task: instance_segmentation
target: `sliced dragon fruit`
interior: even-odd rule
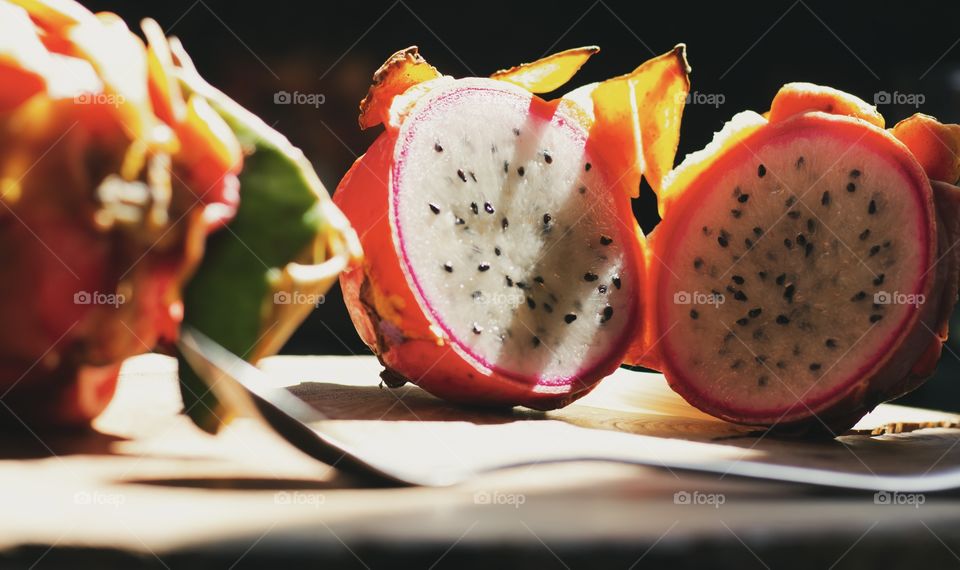
[[[663,221],[649,237],[653,254],[648,282],[649,328],[632,349],[627,360],[662,370],[675,390],[698,408],[726,420],[802,432],[840,433],[877,405],[917,386],[933,371],[957,292],[957,188],[949,185],[957,180],[957,155],[937,152],[938,138],[956,145],[958,129],[918,116],[887,132],[877,111],[855,97],[831,89],[805,84],[788,84],[777,94],[767,118],[747,111],[735,117],[705,150],[690,155],[671,175],[659,196]]]
[[[592,85],[568,98],[547,102],[532,93],[553,90],[565,83],[597,48],[573,50],[495,74],[493,79],[442,77],[411,48],[394,55],[374,77],[374,86],[362,105],[361,126],[385,123],[387,130],[345,176],[333,198],[360,234],[366,257],[364,266],[341,276],[345,299],[360,334],[385,365],[384,380],[391,385],[411,380],[440,397],[462,402],[490,404],[521,404],[543,409],[560,406],[583,394],[619,365],[640,323],[641,235],[630,210],[629,194],[637,189],[644,161],[668,168],[676,148],[677,132],[663,132],[660,144],[644,150],[637,140],[625,148],[634,154],[611,157],[601,153],[605,141],[639,131],[640,119],[611,112],[609,100],[627,110],[638,106],[614,83]],[[657,96],[670,99],[677,126],[686,87],[686,67],[682,47],[613,82],[641,84],[653,74],[662,80]]]

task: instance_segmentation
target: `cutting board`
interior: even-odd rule
[[[933,567],[955,562],[951,552],[960,550],[957,501],[946,495],[928,495],[922,508],[893,501],[885,507],[870,493],[825,493],[810,486],[684,470],[602,463],[542,464],[489,474],[451,488],[375,489],[302,455],[251,421],[237,420],[217,437],[201,432],[181,414],[173,359],[148,354],[126,362],[115,399],[92,431],[52,434],[25,430],[0,437],[0,564],[12,559],[18,567],[48,567],[181,567],[177,562],[203,560],[208,567],[277,563],[381,568],[402,562],[409,567],[509,566],[510,561],[544,567],[598,567],[602,562],[627,568],[641,559],[650,564],[727,562],[732,567],[779,566],[828,567],[842,557],[844,563],[882,559],[892,569],[898,556],[909,568],[922,554]],[[370,357],[281,357],[267,359],[262,366],[273,379],[329,414],[333,426],[366,437],[372,450],[414,451],[445,449],[435,454],[446,466],[501,450],[526,451],[599,438],[630,450],[640,440],[666,462],[701,458],[746,464],[752,461],[817,466],[860,473],[951,473],[960,461],[955,448],[959,432],[947,427],[872,436],[863,431],[826,442],[787,442],[704,416],[673,395],[658,375],[618,372],[588,397],[562,411],[543,413],[524,410],[481,411],[447,404],[410,385],[396,390],[379,386],[379,364]],[[904,425],[957,421],[954,415],[884,405],[860,425],[861,430],[901,421]],[[697,497],[722,498],[723,504],[697,502]],[[475,439],[498,442],[481,450]]]
[[[263,363],[267,373],[334,421],[321,422],[324,430],[335,433],[368,456],[394,464],[407,462],[432,466],[433,472],[457,474],[463,469],[475,470],[504,463],[550,462],[578,456],[588,459],[610,458],[668,469],[700,470],[719,474],[765,478],[878,491],[922,492],[960,487],[960,415],[883,404],[848,433],[827,441],[798,441],[778,438],[764,430],[725,423],[694,409],[669,389],[662,375],[618,370],[589,395],[565,408],[544,413],[519,408],[494,411],[447,404],[412,386],[390,389],[375,383],[381,368],[375,359],[323,357],[308,359],[277,359]]]

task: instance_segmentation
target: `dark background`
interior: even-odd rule
[[[86,1],[88,8],[118,12],[133,28],[142,17],[153,16],[168,33],[180,37],[205,77],[302,147],[331,192],[351,163],[379,133],[359,131],[356,106],[365,93],[372,74],[390,53],[413,44],[440,71],[454,76],[483,75],[563,49],[595,43],[602,48],[571,83],[575,86],[625,73],[652,56],[685,41],[693,70],[692,89],[700,101],[723,101],[720,105],[692,104],[685,109],[679,157],[704,146],[728,118],[741,109],[766,110],[774,93],[786,81],[810,81],[843,89],[872,102],[879,91],[925,98],[920,110],[949,122],[960,122],[960,2],[789,2],[710,3],[617,1],[575,2],[321,2],[241,2],[226,0],[162,1],[148,2]],[[337,291],[333,291],[285,348],[288,353],[366,353],[348,318]],[[910,403],[960,410],[960,335],[955,335],[943,357],[937,377],[908,398]],[[274,93],[282,91],[324,95],[325,103],[319,106],[274,104]],[[646,187],[634,208],[645,231],[657,222],[654,198]],[[912,105],[878,105],[890,125],[917,111]]]

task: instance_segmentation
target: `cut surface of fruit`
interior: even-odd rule
[[[527,382],[567,383],[579,375],[588,375],[612,353],[624,350],[624,332],[636,319],[636,282],[628,276],[638,262],[628,244],[636,239],[599,168],[593,170],[590,156],[585,153],[586,131],[566,117],[534,101],[532,95],[485,80],[474,80],[425,100],[401,130],[392,175],[392,217],[403,267],[432,318],[463,354],[482,366]]]
[[[915,129],[907,140],[881,128],[885,121],[870,106],[849,94],[808,84],[788,84],[778,94],[766,118],[747,111],[736,116],[705,150],[692,154],[668,176],[659,200],[664,219],[649,236],[650,260],[644,294],[651,317],[625,360],[662,370],[673,388],[693,405],[720,418],[745,424],[774,426],[784,433],[838,435],[878,404],[916,388],[932,373],[945,337],[945,323],[955,303],[960,260],[955,252],[959,188],[930,178],[953,167],[929,152],[922,161],[912,150],[932,147],[934,140]],[[950,133],[951,128],[924,117],[936,133]]]
[[[665,261],[670,270],[661,272],[660,325],[663,331],[675,325],[663,340],[664,354],[680,385],[707,406],[768,422],[791,413],[808,414],[800,402],[813,408],[870,372],[917,313],[917,306],[928,292],[934,251],[929,232],[932,216],[927,180],[901,149],[879,132],[865,132],[853,121],[810,114],[770,128],[725,157],[723,168],[713,169],[688,190],[700,198],[673,212],[684,221],[662,246],[674,254]]]
[[[644,238],[631,213],[630,197],[644,171],[636,147],[628,155],[604,153],[613,141],[649,136],[649,115],[662,112],[677,120],[658,133],[662,140],[674,140],[684,101],[669,89],[647,93],[636,77],[658,84],[655,76],[683,91],[688,68],[681,46],[631,75],[611,80],[638,88],[612,90],[598,102],[589,97],[607,82],[581,87],[580,96],[546,101],[531,93],[561,86],[597,48],[575,49],[483,78],[456,79],[433,72],[411,85],[409,66],[433,70],[412,47],[397,53],[376,75],[366,101],[379,101],[377,114],[362,106],[363,127],[383,124],[385,131],[345,175],[333,197],[357,231],[365,253],[363,266],[349,269],[339,278],[347,307],[360,336],[386,367],[382,377],[389,387],[411,381],[441,398],[470,404],[521,405],[544,410],[562,406],[583,395],[620,364],[643,321],[640,287],[643,282]],[[670,144],[660,144],[655,154],[665,163]]]

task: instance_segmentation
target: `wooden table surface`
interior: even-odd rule
[[[116,399],[89,434],[37,434],[28,430],[3,436],[0,466],[0,566],[22,568],[241,568],[293,564],[327,568],[487,568],[712,567],[753,568],[960,567],[960,495],[954,492],[894,497],[891,504],[878,504],[874,494],[637,466],[595,463],[545,464],[488,474],[452,488],[370,488],[334,469],[304,456],[249,420],[237,420],[216,437],[200,432],[181,414],[172,359],[149,354],[126,363]],[[695,442],[704,437],[734,452],[777,457],[792,454],[816,465],[850,453],[868,469],[931,460],[931,469],[960,464],[952,443],[960,440],[960,429],[928,428],[907,434],[872,437],[863,433],[824,443],[784,443],[705,417],[665,389],[661,377],[620,371],[584,400],[559,413],[483,412],[452,407],[411,386],[393,390],[379,387],[377,361],[363,357],[273,357],[262,364],[271,376],[340,422],[372,422],[381,429],[404,430],[419,421],[466,421],[470,425],[559,423]],[[888,406],[870,421],[954,421],[951,416]]]

